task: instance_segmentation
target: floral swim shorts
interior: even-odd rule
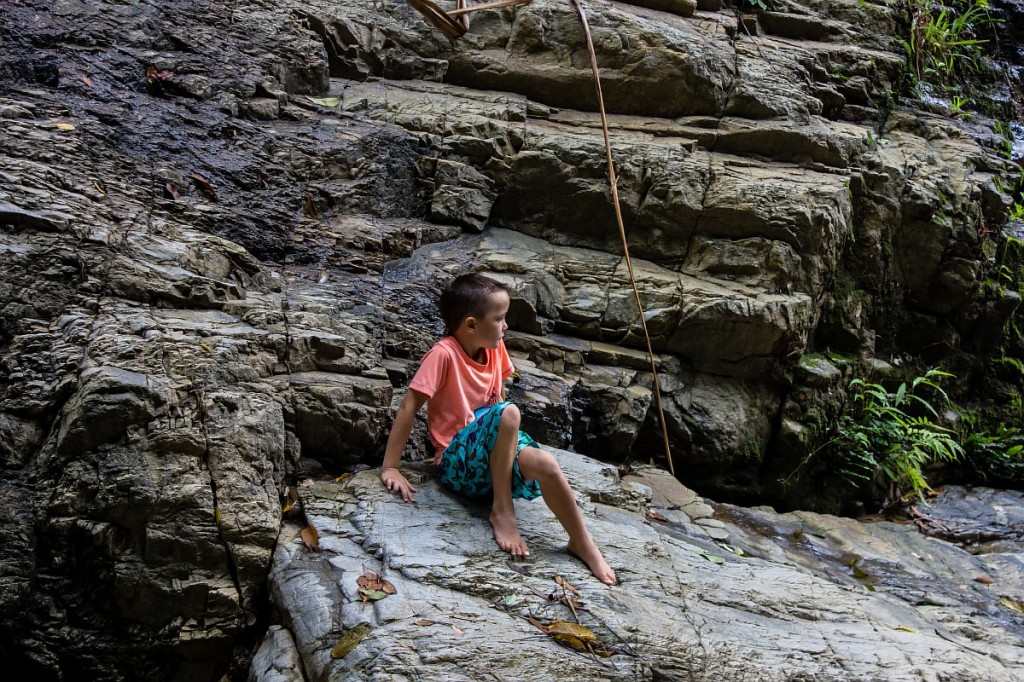
[[[511,402],[500,402],[492,406],[481,408],[475,411],[475,420],[460,430],[454,437],[442,454],[439,466],[440,481],[455,492],[472,497],[482,497],[492,494],[493,486],[490,468],[490,455],[496,442],[502,413]],[[512,476],[512,497],[533,500],[542,494],[537,480],[525,481],[519,466],[518,459],[520,451],[526,447],[538,447],[536,440],[519,430]]]

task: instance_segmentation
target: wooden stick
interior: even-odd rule
[[[446,12],[450,18],[476,11],[490,9],[497,9],[507,7],[529,4],[533,0],[497,0],[466,7],[462,6],[465,0],[459,0],[459,7],[454,10]]]
[[[448,39],[453,41],[458,38],[462,37],[466,32],[466,27],[460,22],[454,20],[444,11],[430,0],[407,0],[408,4],[420,13],[427,22],[442,32]]]

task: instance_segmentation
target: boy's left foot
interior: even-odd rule
[[[492,510],[489,519],[493,529],[496,542],[502,550],[508,552],[514,557],[524,557],[530,554],[526,543],[519,533],[517,520],[514,512],[508,513],[497,513]]]
[[[567,551],[585,563],[597,579],[610,586],[617,584],[617,578],[614,572],[608,564],[593,540],[588,539],[588,542],[574,543],[571,539],[567,546]]]

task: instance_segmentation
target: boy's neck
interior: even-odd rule
[[[462,334],[459,330],[453,336],[470,358],[477,362],[482,364],[486,358],[486,354],[484,350],[483,346],[473,344],[471,339],[468,334]]]

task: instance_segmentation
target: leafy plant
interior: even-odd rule
[[[927,388],[944,403],[949,403],[949,398],[936,382],[951,374],[932,369],[908,383],[902,383],[894,393],[881,385],[856,379],[851,382],[848,404],[835,425],[836,435],[825,446],[839,464],[839,474],[854,485],[867,483],[887,485],[887,502],[896,502],[906,490],[920,498],[930,489],[923,469],[934,462],[958,460],[964,453],[953,432],[933,422],[938,416],[936,408],[921,393]]]
[[[1019,487],[1024,486],[1024,434],[1019,429],[1015,430],[1002,426],[996,434],[972,433],[964,438],[964,446],[966,453],[966,460],[977,476],[983,481],[991,485],[1009,485]]]
[[[954,116],[960,117],[966,115],[967,113],[964,109],[965,106],[971,103],[971,99],[966,97],[962,97],[959,95],[954,95],[951,102],[951,110]]]
[[[905,39],[901,41],[906,55],[909,70],[917,81],[927,80],[945,84],[953,82],[957,75],[977,71],[980,46],[988,41],[977,37],[981,28],[997,21],[990,15],[988,0],[953,0],[947,5],[929,0],[904,0],[904,18],[907,27]]]

